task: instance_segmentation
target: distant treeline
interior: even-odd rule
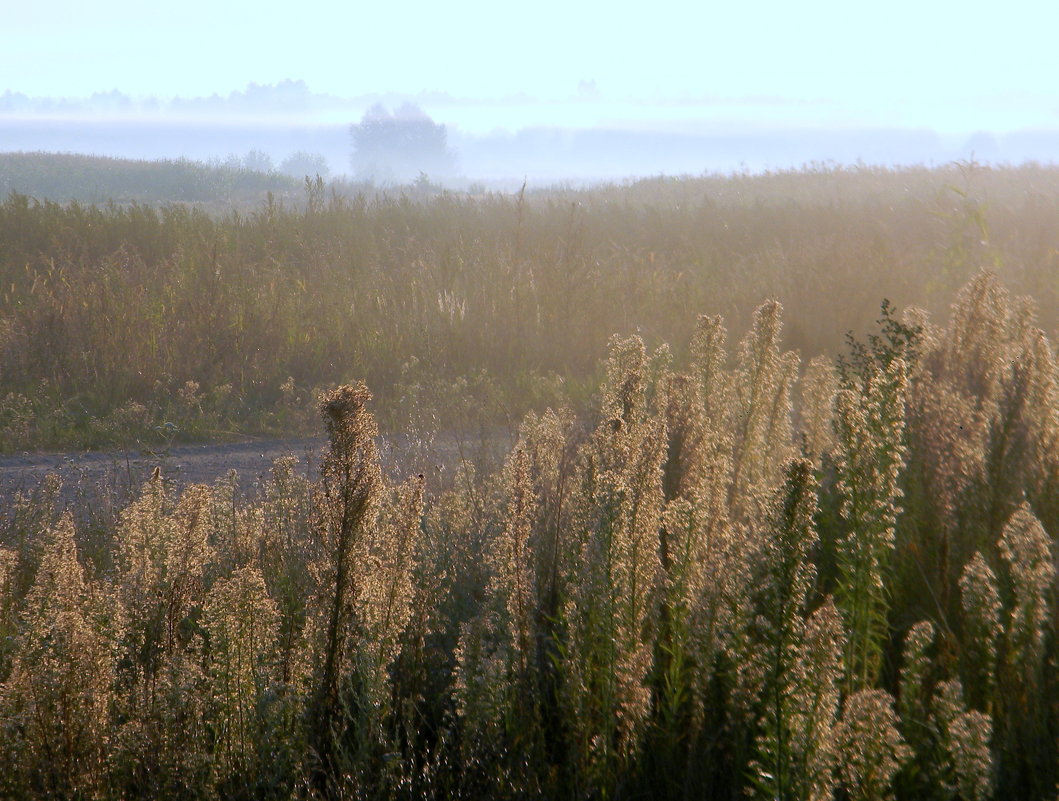
[[[1054,161],[1059,155],[1059,132],[1046,130],[1013,132],[996,136],[982,132],[966,138],[946,138],[931,130],[892,128],[778,130],[750,132],[715,130],[707,126],[680,130],[631,130],[621,126],[585,128],[540,125],[496,130],[483,136],[457,127],[442,111],[432,118],[447,129],[447,143],[454,157],[452,163],[422,162],[413,166],[412,178],[421,170],[435,180],[444,177],[451,188],[474,181],[516,186],[526,177],[533,187],[547,182],[621,180],[631,176],[692,174],[788,169],[823,161],[844,165],[941,165],[955,159],[973,158],[994,165]],[[263,121],[240,117],[176,119],[148,115],[119,119],[89,116],[81,120],[0,117],[0,150],[92,153],[146,159],[184,157],[205,162],[254,150],[267,154],[278,166],[293,153],[306,152],[318,155],[333,174],[359,173],[365,165],[351,162],[354,146],[349,127],[361,119],[359,110],[352,109],[341,122],[299,124],[295,121]]]

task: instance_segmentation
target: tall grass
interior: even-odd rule
[[[0,206],[0,433],[5,447],[313,428],[321,418],[331,442],[317,477],[301,478],[290,459],[278,461],[256,497],[239,497],[233,478],[180,490],[157,474],[126,504],[66,508],[54,477],[0,509],[0,796],[15,798],[639,798],[927,799],[1052,798],[1059,775],[1054,537],[1059,533],[1059,369],[1051,336],[1054,175],[1049,169],[983,170],[967,165],[946,171],[837,170],[677,181],[482,199],[318,196],[302,210],[271,203],[253,215],[218,218],[181,208],[58,206],[13,196]],[[391,426],[518,424],[519,439],[495,474],[464,459],[443,489],[418,476],[397,484],[380,469],[377,418]],[[881,264],[896,302],[877,309],[879,287]]]
[[[345,385],[322,396],[319,409],[331,441],[318,478],[303,479],[282,459],[257,498],[238,499],[231,479],[176,491],[159,475],[107,523],[62,513],[54,480],[17,500],[3,517],[0,541],[0,789],[5,797],[368,798],[611,798],[928,799],[1051,798],[1059,772],[1059,708],[1055,703],[1055,516],[1048,489],[1056,481],[1054,391],[1057,367],[1049,339],[992,273],[980,273],[958,293],[947,322],[885,306],[879,328],[852,342],[834,368],[816,360],[802,373],[781,346],[783,311],[774,300],[760,306],[743,341],[729,349],[720,318],[700,317],[687,369],[635,336],[611,339],[591,414],[529,414],[501,471],[479,475],[468,462],[445,492],[427,492],[420,477],[395,485],[380,470],[371,395],[363,384]],[[819,408],[794,410],[791,398],[817,399]],[[960,439],[948,428],[972,423]]]
[[[263,202],[251,210],[213,215],[181,205],[62,205],[11,194],[0,207],[0,448],[161,442],[158,427],[171,422],[177,438],[213,438],[249,433],[311,431],[316,391],[344,380],[366,380],[380,398],[383,426],[401,428],[438,416],[440,425],[516,424],[525,410],[566,403],[587,412],[599,356],[612,333],[639,334],[651,349],[667,341],[682,364],[696,314],[723,314],[737,339],[752,327],[751,311],[767,296],[784,303],[785,343],[805,358],[835,355],[844,334],[874,316],[880,297],[942,313],[954,292],[984,266],[998,273],[1011,291],[1037,298],[1042,329],[1054,330],[1059,298],[1054,280],[1059,172],[1043,167],[992,169],[964,165],[935,169],[818,168],[767,175],[644,180],[630,185],[466,197],[458,194],[356,194],[356,188],[311,186],[306,203]],[[758,436],[756,417],[742,436]]]

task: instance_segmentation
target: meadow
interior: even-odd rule
[[[1052,799],[1059,779],[1055,551],[1059,522],[1059,371],[1055,351],[1059,170],[958,165],[931,170],[816,167],[795,173],[651,180],[620,186],[471,197],[443,192],[349,196],[310,182],[304,202],[216,216],[178,206],[65,206],[12,195],[0,208],[2,439],[5,448],[141,442],[167,422],[189,439],[323,428],[331,445],[308,479],[283,458],[257,496],[238,494],[234,478],[181,488],[156,475],[129,501],[63,503],[54,478],[22,493],[0,517],[0,798],[479,798]],[[378,455],[378,430],[510,426],[518,439],[496,472],[464,459],[446,486],[385,476]]]
[[[275,172],[267,173],[251,169],[234,157],[223,163],[208,164],[184,159],[155,161],[60,153],[32,152],[0,152],[0,195],[6,197],[13,192],[64,203],[115,204],[145,203],[150,204],[174,203],[189,204],[209,208],[223,208],[245,203],[257,204],[270,192],[276,195],[294,194],[300,190],[301,181]]]
[[[362,192],[310,182],[298,201],[275,199],[221,214],[185,204],[61,204],[12,193],[0,205],[0,451],[152,443],[167,422],[188,440],[316,430],[315,394],[344,381],[364,380],[379,398],[381,423],[391,430],[417,425],[466,426],[483,419],[515,429],[524,411],[565,404],[585,412],[599,378],[598,361],[612,333],[640,334],[650,347],[669,342],[683,360],[697,313],[723,314],[736,333],[748,330],[753,309],[765,298],[780,298],[786,310],[786,344],[806,357],[837,354],[848,331],[864,331],[885,299],[942,314],[958,289],[982,267],[994,271],[1010,291],[1037,299],[1046,331],[1056,324],[1059,170],[1040,167],[989,169],[969,164],[936,169],[821,168],[763,175],[643,180],[632,185],[474,196],[434,191]]]

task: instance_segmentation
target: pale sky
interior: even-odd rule
[[[42,0],[0,0],[0,89],[41,97],[81,97],[114,89],[136,96],[202,96],[302,78],[313,91],[347,97],[368,93],[440,91],[467,98],[493,99],[519,93],[551,101],[576,99],[580,82],[594,81],[602,115],[655,115],[659,101],[684,101],[673,117],[719,114],[766,123],[931,127],[941,132],[1059,127],[1059,4],[1050,0],[968,1],[892,0],[870,4],[847,0],[686,2],[671,0],[633,3],[563,0],[510,3],[482,0],[445,2],[333,3],[310,0],[281,4],[215,0],[150,3],[143,0]],[[639,113],[628,101],[655,101]]]

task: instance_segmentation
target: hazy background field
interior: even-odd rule
[[[956,289],[985,267],[996,272],[1013,292],[1036,298],[1039,324],[1051,332],[1057,324],[1059,171],[1049,167],[987,168],[969,162],[938,169],[827,168],[749,175],[648,179],[620,185],[468,195],[425,182],[392,191],[341,182],[331,184],[176,162],[150,164],[55,156],[0,156],[0,169],[19,169],[30,181],[124,200],[104,205],[60,204],[11,194],[0,206],[0,380],[3,384],[0,442],[7,448],[104,445],[153,437],[158,426],[174,425],[178,439],[297,433],[315,426],[314,396],[322,388],[353,378],[367,380],[377,394],[385,427],[515,425],[526,409],[566,403],[584,409],[592,393],[600,353],[612,333],[639,334],[650,344],[673,343],[679,360],[698,314],[724,314],[734,332],[742,332],[761,298],[777,298],[786,310],[785,342],[806,357],[837,354],[848,331],[864,332],[886,298],[901,309],[912,303],[943,319]],[[189,205],[158,202],[165,192],[194,202]]]
[[[179,14],[163,15],[126,0],[111,0],[88,11],[72,0],[11,9],[5,20],[0,69],[0,151],[53,151],[132,158],[220,161],[264,154],[278,169],[293,153],[314,153],[333,176],[352,174],[348,129],[378,104],[392,114],[412,105],[445,129],[456,160],[444,174],[425,170],[435,182],[513,187],[647,176],[792,169],[811,163],[940,166],[957,159],[1010,164],[1055,160],[1059,141],[1059,98],[1054,83],[1056,56],[1048,35],[1059,20],[1054,7],[1018,0],[998,13],[983,3],[896,1],[883,10],[851,9],[835,0],[727,6],[666,0],[632,14],[595,0],[571,4],[546,0],[532,14],[498,15],[481,0],[388,7],[339,6],[313,1],[285,14],[264,14],[248,0],[236,0],[219,9],[203,0],[188,0]]]
[[[287,80],[200,98],[137,97],[115,91],[71,99],[33,97],[9,91],[0,96],[0,150],[81,153],[134,159],[186,159],[218,163],[239,161],[298,175],[297,156],[312,155],[323,177],[353,174],[349,128],[376,107],[395,114],[413,107],[445,127],[453,161],[442,170],[421,166],[434,181],[458,189],[474,184],[510,189],[527,180],[535,187],[663,174],[673,175],[789,169],[812,163],[939,166],[962,158],[1000,165],[1053,160],[1059,152],[1059,126],[989,118],[937,125],[865,118],[834,121],[809,114],[796,102],[751,98],[733,102],[718,98],[683,101],[609,102],[590,87],[553,102],[528,96],[474,101],[440,93],[386,93],[347,98],[315,93],[303,80]],[[379,174],[376,183],[398,183],[409,176]]]

